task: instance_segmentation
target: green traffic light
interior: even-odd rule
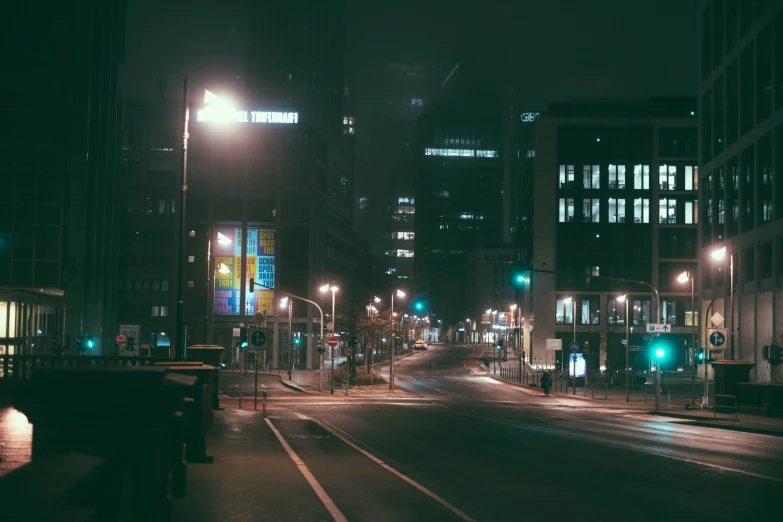
[[[655,351],[655,354],[656,358],[660,359],[664,357],[665,355],[665,349],[661,348],[657,348]]]
[[[423,310],[423,303],[419,302],[418,301],[415,305],[416,310]]]
[[[518,283],[524,283],[526,280],[525,276],[521,274],[519,274],[518,276],[517,274],[516,281]]]

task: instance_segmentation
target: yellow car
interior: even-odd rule
[[[415,343],[415,349],[426,349],[426,345],[425,341],[421,340],[417,340]]]

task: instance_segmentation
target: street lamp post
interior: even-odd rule
[[[289,331],[291,335],[291,341],[289,345],[289,380],[291,380],[292,369],[293,361],[291,357],[293,340],[292,323],[292,299],[297,299],[312,305],[318,309],[320,316],[320,338],[323,342],[324,316],[322,308],[315,302],[311,300],[292,294],[288,293],[288,295],[281,300],[281,307],[288,306],[289,316]],[[324,359],[321,351],[319,359],[319,392],[322,391],[322,379]],[[258,287],[263,285],[255,283]]]
[[[573,334],[573,339],[576,344],[576,299],[571,297],[564,298],[564,303],[572,303],[572,312]],[[572,393],[575,396],[576,382],[576,360],[577,362],[576,352],[574,352],[572,356],[573,368]],[[566,382],[566,389],[567,387],[567,380]],[[586,383],[586,377],[585,380]]]
[[[625,303],[625,323],[626,337],[625,341],[626,347],[625,376],[625,380],[626,402],[629,402],[629,310],[630,300],[627,293],[624,295],[616,297],[616,301]]]
[[[380,297],[375,296],[372,301],[368,306],[368,311],[370,327],[370,335],[371,343],[369,358],[369,365],[368,369],[371,376],[374,370],[374,361],[375,341],[374,337],[375,335],[372,327],[373,323],[373,314],[378,311],[372,303],[380,303],[381,301]],[[365,358],[367,359],[367,354],[365,354]]]
[[[188,82],[187,77],[184,81],[183,112],[183,126],[181,160],[181,182],[180,205],[179,211],[180,215],[178,235],[177,262],[178,271],[177,278],[177,303],[175,345],[173,359],[184,360],[187,343],[185,338],[184,317],[184,308],[185,262],[186,207],[187,175],[187,157],[189,133],[188,129],[189,117]]]
[[[390,324],[391,328],[391,337],[392,345],[390,353],[390,391],[394,391],[394,358],[396,346],[394,332],[394,301],[395,293],[398,298],[403,298],[407,294],[399,289],[395,292],[392,292],[391,299]]]
[[[321,292],[331,291],[332,295],[332,330],[332,335],[334,335],[336,328],[335,303],[335,298],[336,292],[340,289],[335,285],[327,285],[320,287]],[[333,374],[334,366],[334,348],[330,346],[329,348],[330,352],[331,365],[330,378],[330,393],[334,395],[334,378]],[[324,342],[322,333],[322,343]],[[323,346],[324,350],[325,346]]]
[[[729,325],[729,347],[731,360],[735,360],[734,339],[734,308],[733,304],[734,298],[734,279],[733,246],[731,251],[727,251],[727,247],[722,247],[712,252],[711,256],[714,260],[719,261],[725,259],[726,255],[729,255],[730,282],[729,295],[730,300]]]
[[[692,334],[691,344],[692,388],[692,406],[695,406],[696,390],[696,347],[695,343],[696,333],[695,290],[693,273],[685,271],[678,276],[677,281],[684,284],[690,280],[691,284],[691,312]]]
[[[283,308],[287,308],[288,312],[289,340],[288,359],[288,379],[292,381],[292,368],[293,364],[292,353],[293,338],[292,325],[292,300],[287,297],[281,298],[280,307]]]

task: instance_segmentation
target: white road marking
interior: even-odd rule
[[[463,520],[467,522],[475,522],[477,521],[444,499],[420,484],[395,469],[380,459],[349,440],[347,434],[343,434],[341,430],[324,422],[315,419],[311,419],[324,429],[367,457],[378,464],[385,469],[400,478],[442,505]]]
[[[607,446],[622,447],[629,450],[652,455],[703,466],[722,471],[736,473],[777,482],[783,482],[783,479],[768,476],[756,473],[710,463],[688,458],[675,456],[661,452],[648,450],[643,449],[637,446],[621,443],[604,441],[599,438],[594,438],[577,435],[570,431],[563,431],[551,429],[541,429],[519,424],[483,417],[465,412],[457,412],[460,414],[489,422],[550,434],[554,433],[568,437],[585,440],[590,442]]]
[[[348,522],[347,519],[328,495],[320,484],[315,478],[306,465],[293,450],[280,433],[272,423],[268,417],[264,419],[279,441],[305,478],[336,522]]]

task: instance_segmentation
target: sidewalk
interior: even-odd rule
[[[295,520],[328,520],[332,519],[299,470],[276,438],[260,413],[235,409],[214,412],[214,428],[207,434],[207,450],[214,459],[212,464],[188,464],[188,489],[186,498],[174,499],[172,522],[224,521],[252,521],[261,520],[287,522]]]
[[[691,391],[681,389],[669,399],[667,392],[661,395],[659,412],[654,411],[655,401],[653,393],[648,393],[645,400],[643,386],[630,390],[629,402],[625,402],[625,390],[612,387],[606,389],[589,387],[586,397],[584,387],[576,387],[576,394],[573,394],[573,388],[568,385],[566,393],[563,389],[563,382],[556,383],[549,395],[558,397],[580,399],[594,404],[601,403],[618,408],[632,408],[646,411],[650,414],[694,421],[692,425],[783,437],[783,419],[773,418],[756,415],[739,413],[736,421],[734,414],[719,412],[716,417],[712,409],[686,409],[685,405],[691,404]],[[489,376],[503,382],[520,387],[526,391],[536,390],[535,394],[541,394],[539,388],[506,380],[491,371],[491,361],[489,370],[479,358],[479,368]],[[701,401],[697,396],[697,408]]]

